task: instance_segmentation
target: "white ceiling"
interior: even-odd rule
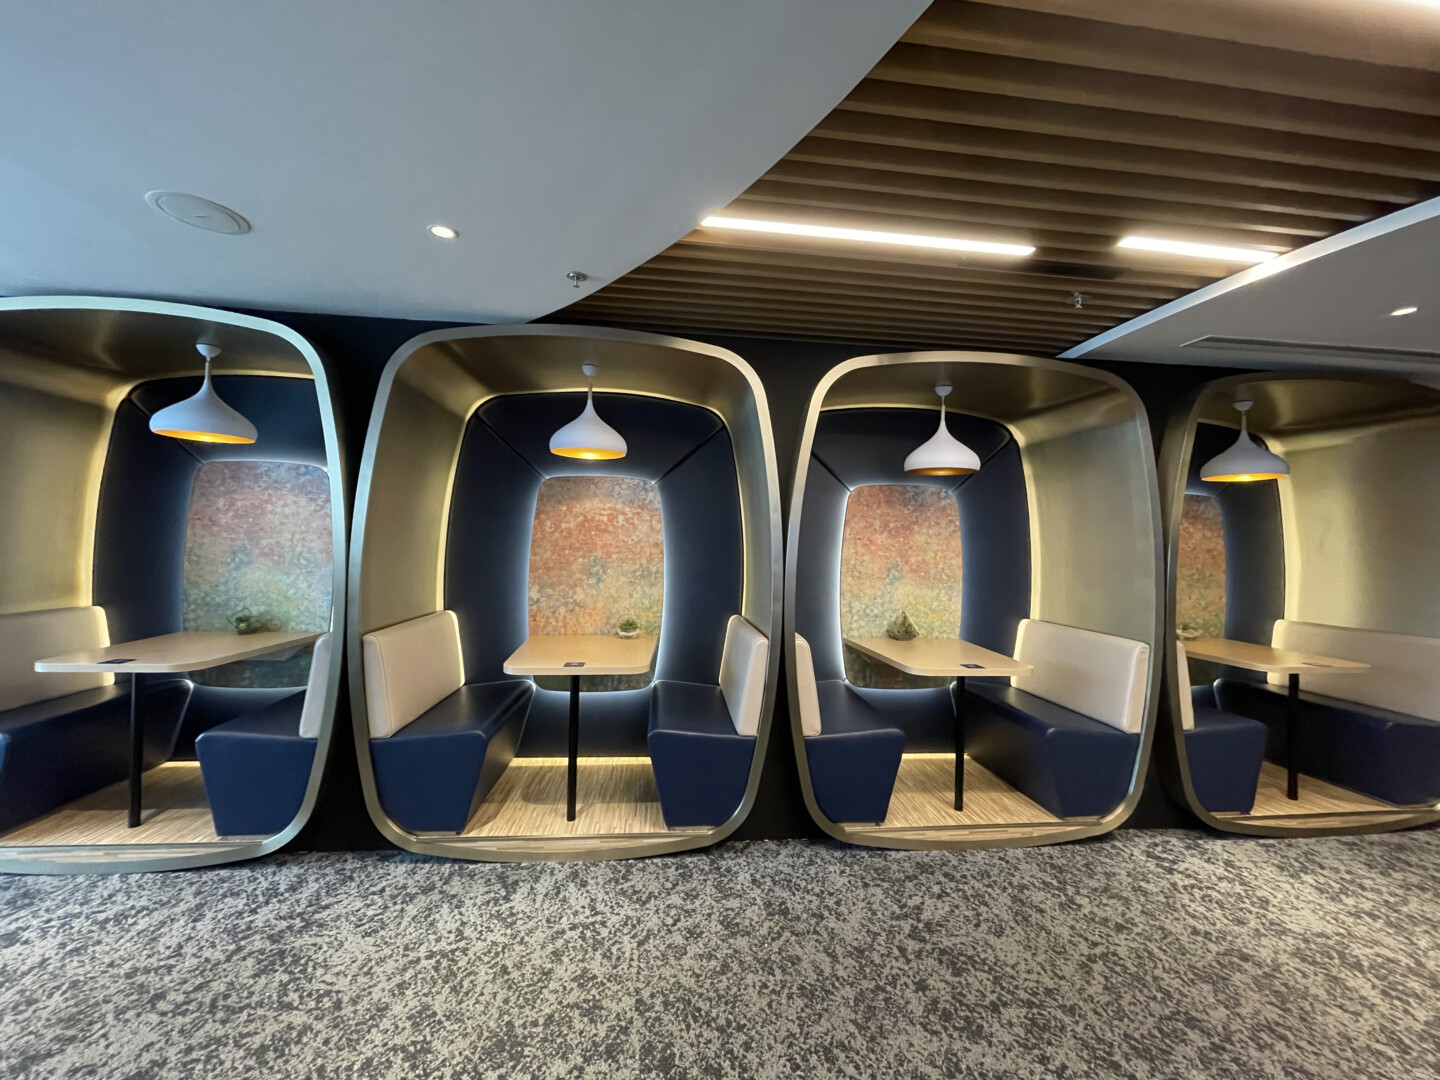
[[[0,8],[0,294],[101,293],[332,313],[485,321],[530,320],[578,299],[564,272],[581,269],[596,289],[669,246],[757,179],[840,100],[924,9],[929,0],[595,0],[398,2],[149,0],[142,4],[7,4]],[[208,234],[161,216],[143,201],[151,189],[184,190],[232,207],[253,224],[242,237]],[[434,240],[425,229],[438,221],[461,231],[453,243]]]
[[[1078,345],[1061,356],[1073,358],[1266,368],[1328,367],[1440,374],[1440,198],[1416,205],[1316,243],[1201,289]],[[1284,349],[1259,344],[1218,348],[1189,343],[1206,336],[1289,343]],[[1414,314],[1392,318],[1390,311],[1412,304],[1420,309]],[[1428,356],[1396,354],[1384,350],[1403,350]]]

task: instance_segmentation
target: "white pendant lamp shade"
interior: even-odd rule
[[[212,386],[209,361],[221,351],[218,347],[201,343],[195,347],[206,359],[204,380],[201,388],[191,397],[160,410],[151,417],[150,430],[157,434],[188,441],[230,444],[250,444],[256,442],[257,430],[253,424],[219,397]]]
[[[1201,478],[1206,481],[1223,482],[1250,482],[1274,479],[1289,475],[1290,468],[1283,458],[1253,441],[1248,431],[1246,414],[1254,402],[1248,401],[1236,401],[1235,408],[1241,413],[1241,426],[1238,438],[1231,447],[1204,464],[1201,470]]]
[[[593,400],[593,379],[599,367],[591,362],[581,366],[589,382],[586,405],[578,417],[555,432],[550,439],[550,451],[557,456],[586,460],[611,460],[625,457],[628,448],[626,441],[615,429],[603,421],[595,411]]]
[[[945,399],[953,388],[943,383],[935,388],[941,399],[941,409],[938,429],[932,437],[909,454],[904,463],[905,472],[914,475],[937,476],[965,475],[977,472],[981,464],[977,454],[949,433],[945,416]]]

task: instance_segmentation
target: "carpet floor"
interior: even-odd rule
[[[286,856],[215,870],[89,878],[0,877],[0,1074],[7,1078],[404,1078],[898,1078],[1412,1080],[1440,1075],[1440,830],[1358,838],[1274,841],[1131,830],[1089,843],[982,853],[883,852],[810,842],[729,844],[696,854],[631,862],[546,865],[465,864],[392,853]]]

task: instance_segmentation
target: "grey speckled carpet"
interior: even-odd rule
[[[1130,831],[1088,844],[990,853],[883,853],[826,844],[732,844],[694,855],[637,862],[522,866],[445,863],[396,854],[294,856],[210,871],[82,879],[0,877],[0,1069],[5,1077],[141,1078],[736,1077],[1310,1078],[1423,1080],[1440,1074],[1440,831],[1311,841],[1228,840],[1195,833]]]

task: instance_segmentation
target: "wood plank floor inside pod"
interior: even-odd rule
[[[163,764],[144,773],[142,825],[133,829],[128,827],[128,784],[122,780],[0,835],[0,846],[195,844],[254,838],[220,837],[215,833],[198,762],[178,761]]]
[[[1280,765],[1267,760],[1262,765],[1255,803],[1249,814],[1221,813],[1216,817],[1242,821],[1275,821],[1279,819],[1295,819],[1296,824],[1330,824],[1330,819],[1353,815],[1402,814],[1408,811],[1349,789],[1301,773],[1297,800],[1289,800],[1286,795],[1287,771]],[[1326,818],[1325,822],[1312,821],[1311,818]]]
[[[479,838],[626,836],[661,834],[685,831],[666,829],[649,757],[581,757],[578,762],[576,821],[568,822],[565,817],[567,759],[563,757],[518,757],[513,760],[461,836]]]
[[[964,811],[957,814],[953,807],[954,754],[945,753],[909,753],[903,755],[886,821],[878,826],[855,826],[866,833],[936,828],[1020,826],[1064,824],[1066,820],[1056,817],[972,759],[965,760]]]

